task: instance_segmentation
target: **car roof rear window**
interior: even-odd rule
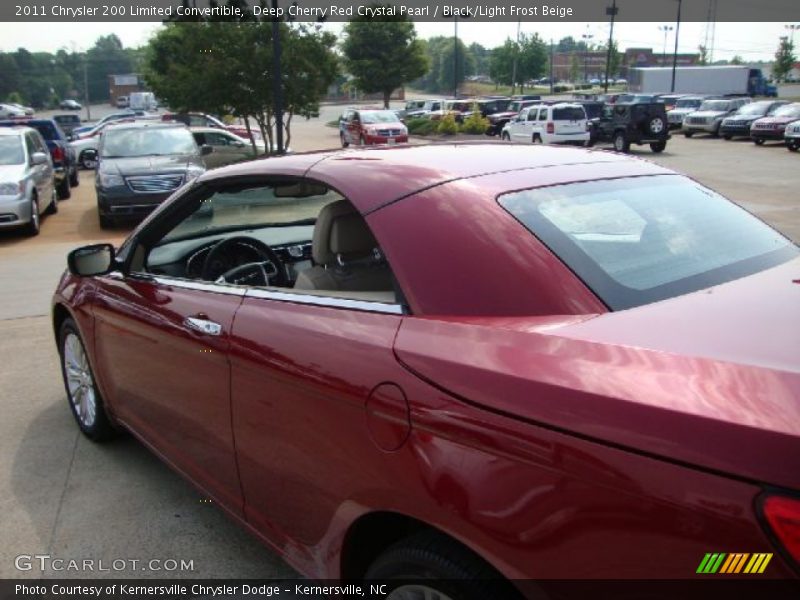
[[[799,256],[800,250],[790,241],[735,204],[691,180],[677,175],[660,175],[570,184],[514,192],[500,196],[499,203],[547,246],[613,310],[629,308],[703,289],[757,272]]]

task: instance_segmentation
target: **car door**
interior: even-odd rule
[[[252,147],[239,138],[231,134],[224,132],[212,132],[210,131],[205,133],[205,143],[209,145],[213,148],[213,152],[206,156],[206,163],[209,168],[222,166],[247,159],[252,157]]]
[[[244,294],[243,288],[215,285],[163,274],[156,274],[135,268],[128,274],[115,273],[97,278],[94,307],[95,330],[94,343],[98,365],[105,365],[96,374],[101,389],[116,417],[173,465],[235,513],[241,514],[242,499],[237,470],[230,416],[230,373],[228,353],[234,316]],[[137,235],[143,238],[164,222],[157,219]],[[134,244],[130,254],[138,257],[142,246]]]
[[[509,126],[511,141],[523,141],[527,138],[526,133],[527,122],[531,109],[529,108],[523,108],[519,113],[516,118],[511,120]]]
[[[52,195],[54,185],[54,173],[51,161],[49,151],[44,141],[38,132],[32,132],[25,135],[25,142],[27,147],[29,158],[29,168],[39,200],[39,207],[40,211],[45,210],[49,205]],[[34,165],[32,157],[34,153],[43,153],[48,159],[44,164]]]

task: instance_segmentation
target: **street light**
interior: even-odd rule
[[[606,8],[606,14],[610,16],[610,27],[609,40],[607,49],[606,66],[605,72],[604,91],[606,94],[608,91],[609,79],[613,37],[614,26],[615,18],[618,13],[618,9],[616,6],[616,0],[613,0],[612,6]]]
[[[666,65],[666,48],[668,32],[673,31],[674,27],[670,25],[662,25],[657,28],[664,33],[664,39],[662,53],[662,66]]]
[[[585,44],[584,57],[584,80],[588,82],[588,58],[589,46],[590,42],[594,37],[594,35],[588,32],[588,24],[587,27],[587,32],[581,36],[583,39]]]
[[[793,46],[793,40],[795,31],[800,30],[800,24],[792,24],[788,25],[785,25],[784,28],[790,31],[790,41]]]
[[[675,44],[673,58],[672,73],[671,92],[675,93],[675,91],[677,60],[679,36],[681,17],[682,0],[677,0],[678,2],[677,18],[676,22],[675,39]]]

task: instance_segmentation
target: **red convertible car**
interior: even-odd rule
[[[144,221],[119,248],[101,244],[74,250],[53,299],[53,322],[70,406],[82,432],[98,442],[127,429],[307,577],[348,581],[397,580],[390,598],[484,599],[516,597],[521,580],[703,577],[718,556],[763,556],[738,568],[756,578],[795,578],[800,560],[800,249],[741,208],[691,179],[645,161],[601,151],[474,144],[452,144],[322,152],[251,162],[207,172],[180,190]]]

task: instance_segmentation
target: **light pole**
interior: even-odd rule
[[[681,16],[682,0],[678,0],[678,5],[675,35],[675,44],[673,57],[672,74],[671,89],[670,91],[674,93],[675,89],[676,77],[677,60],[679,37],[680,24],[681,20]]]
[[[589,46],[591,41],[594,37],[594,35],[588,32],[588,24],[587,26],[587,33],[582,35],[585,44],[584,55],[584,80],[588,82],[588,62]]]
[[[458,13],[456,10],[454,17],[454,86],[454,99],[458,99]]]
[[[674,27],[670,25],[662,25],[657,28],[664,33],[664,39],[662,51],[662,62],[661,66],[666,65],[666,49],[668,32],[673,31]]]
[[[512,67],[512,95],[516,93],[516,82],[517,74],[518,60],[520,48],[519,46],[520,42],[520,31],[521,21],[518,21],[515,52],[514,59]]]
[[[793,42],[794,36],[795,31],[800,30],[800,24],[791,24],[789,25],[785,25],[785,29],[789,30],[790,32],[790,42],[793,46]]]
[[[280,22],[279,17],[275,16],[272,21],[273,63],[273,101],[275,114],[276,132],[276,143],[278,156],[284,154],[283,133],[283,104],[282,83],[281,54],[282,49],[280,39]],[[278,15],[278,0],[272,0],[273,14]]]
[[[604,92],[607,93],[608,91],[611,58],[612,52],[613,34],[615,18],[618,13],[618,9],[616,6],[616,0],[613,0],[612,6],[606,8],[606,14],[610,16],[610,29],[606,60],[606,65],[604,87]]]

